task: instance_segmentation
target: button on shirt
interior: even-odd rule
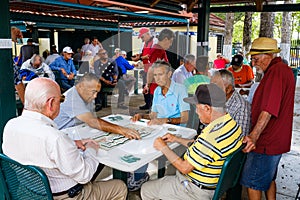
[[[184,65],[181,65],[181,66],[177,68],[174,72],[172,76],[172,80],[175,82],[180,84],[184,84],[184,81],[188,78],[193,76],[193,74],[192,73],[187,71]]]
[[[59,114],[54,120],[60,130],[63,129],[75,126],[84,123],[75,117],[77,116],[86,113],[93,113],[93,102],[87,103],[80,97],[75,86],[74,86],[64,93],[65,99],[65,100],[60,106],[60,112]],[[70,137],[75,140],[80,139],[80,137],[74,137],[70,133],[69,135]]]
[[[82,155],[75,145],[74,141],[57,129],[56,124],[49,118],[37,112],[24,110],[21,116],[10,120],[5,126],[3,134],[3,152],[12,159],[25,165],[32,165],[40,167],[46,174],[49,180],[51,191],[55,193],[67,190],[75,185],[79,183],[84,184],[90,181],[97,169],[99,162],[96,157],[96,151],[91,148],[87,148]]]
[[[190,110],[190,105],[182,100],[188,96],[187,92],[184,86],[175,82],[171,81],[170,87],[168,91],[165,96],[162,93],[161,88],[160,86],[155,89],[154,94],[152,108],[152,112],[156,112],[157,114],[157,118],[179,118],[181,112]]]
[[[105,63],[102,63],[99,59],[94,62],[94,67],[95,75],[100,78],[101,77],[102,77],[107,80],[112,81],[114,80],[113,76],[118,76],[119,72],[118,73],[118,68],[116,62],[111,59],[107,59],[109,60]]]
[[[57,58],[50,64],[50,68],[53,70],[56,70],[60,72],[60,78],[64,80],[67,80],[67,77],[63,75],[62,71],[61,73],[61,68],[62,68],[68,73],[66,74],[70,74],[72,72],[75,76],[77,73],[77,72],[74,65],[72,60],[71,59],[67,60],[65,60],[63,56],[61,56]]]

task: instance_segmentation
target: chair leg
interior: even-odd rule
[[[300,183],[298,183],[298,190],[296,195],[295,200],[298,200],[299,199],[300,187]]]

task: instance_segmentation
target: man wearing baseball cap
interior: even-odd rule
[[[70,47],[67,46],[63,48],[63,56],[61,56],[57,58],[49,65],[51,69],[52,70],[56,70],[60,72],[61,86],[63,90],[67,90],[73,86],[74,84],[74,78],[77,73],[77,72],[73,63],[72,56],[73,52],[74,53]]]
[[[252,128],[249,135],[246,135],[243,142],[247,144],[244,150],[248,154],[241,178],[241,184],[247,187],[249,199],[261,199],[262,191],[266,192],[267,199],[276,199],[276,186],[275,181],[279,162],[282,154],[290,151],[292,131],[293,113],[294,104],[295,84],[292,71],[287,64],[283,63],[281,58],[275,55],[281,51],[277,46],[277,41],[271,38],[261,37],[253,41],[249,54],[251,57],[252,63],[255,67],[264,72],[264,76],[261,81],[256,91],[253,99],[251,112],[252,114],[251,118]]]
[[[241,146],[243,137],[241,134],[241,129],[226,111],[225,106],[226,99],[224,91],[216,85],[211,83],[198,86],[194,96],[183,100],[196,106],[196,111],[201,122],[207,125],[195,141],[178,137],[169,133],[156,139],[153,147],[162,152],[166,157],[177,169],[175,176],[169,176],[156,180],[147,182],[142,186],[141,193],[142,199],[199,199],[199,197],[204,200],[212,199],[221,172],[221,168],[227,156],[234,152]],[[176,155],[167,145],[168,142],[176,142],[188,147],[183,159]]]
[[[228,69],[230,71],[231,71],[234,77],[235,85],[237,87],[242,87],[244,86],[249,87],[252,85],[254,77],[253,71],[249,65],[242,64],[244,59],[243,56],[237,54],[232,58],[231,65]]]

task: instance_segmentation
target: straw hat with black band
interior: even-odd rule
[[[255,39],[252,44],[251,48],[247,55],[267,54],[270,53],[278,53],[281,51],[278,47],[277,45],[277,41],[275,39],[264,37],[260,37],[256,39]]]

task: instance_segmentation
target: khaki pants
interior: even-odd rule
[[[65,194],[60,196],[56,196],[55,195],[54,200],[66,200],[64,199],[80,200],[126,200],[127,194],[127,188],[123,181],[119,180],[111,180],[107,181],[100,181],[98,182],[96,181],[92,183],[90,182],[84,185],[84,187],[81,193],[75,197],[74,198],[70,198],[69,199],[68,194]]]
[[[143,184],[141,190],[141,196],[143,200],[151,200],[155,199],[170,200],[176,200],[174,199],[183,200],[198,199],[205,200],[211,200],[214,194],[214,190],[207,190],[201,189],[192,183],[190,181],[187,186],[182,185],[182,181],[187,180],[184,176],[177,171],[175,176],[167,176],[157,180],[151,181],[149,181]]]

